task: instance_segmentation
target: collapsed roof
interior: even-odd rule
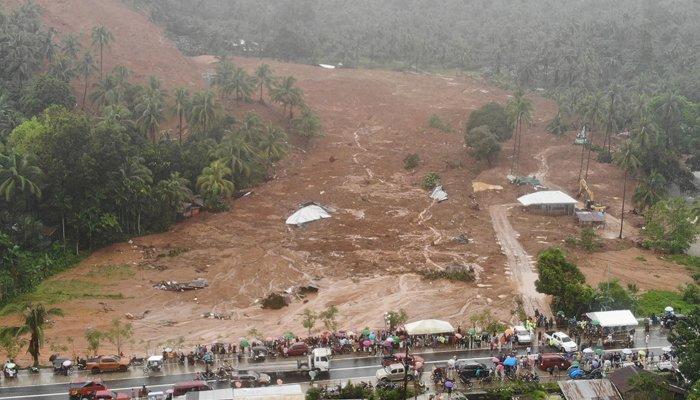
[[[304,205],[294,213],[287,218],[286,224],[291,225],[295,225],[299,226],[309,222],[327,218],[331,218],[331,216],[326,208],[321,205],[314,203],[308,203]]]

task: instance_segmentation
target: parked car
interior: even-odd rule
[[[578,347],[576,343],[565,333],[561,332],[548,332],[544,334],[544,338],[549,345],[560,350],[568,353],[577,351]]]
[[[231,383],[240,382],[242,387],[252,387],[265,386],[270,384],[271,380],[270,376],[266,374],[250,370],[233,370],[230,375],[230,379]]]
[[[99,391],[106,390],[106,388],[102,382],[98,380],[88,380],[86,381],[77,381],[69,383],[69,396],[70,400],[76,400],[89,399],[96,394],[95,393]]]
[[[207,391],[212,390],[210,386],[209,387],[205,381],[189,381],[185,382],[181,382],[177,383],[173,386],[172,392],[172,397],[181,396],[185,395],[190,392],[194,392]]]
[[[86,369],[90,371],[94,374],[106,372],[126,372],[129,367],[129,361],[123,360],[117,356],[101,356],[91,360],[86,364]]]
[[[514,326],[513,329],[515,337],[515,342],[518,344],[530,344],[532,341],[532,337],[530,331],[528,330],[523,326]]]
[[[342,344],[344,345],[337,344],[332,347],[332,354],[350,354],[354,352],[352,345],[348,343]]]
[[[92,398],[92,400],[130,400],[131,396],[127,394],[123,393],[118,393],[111,390],[101,390],[96,392]]]
[[[375,375],[377,380],[385,382],[392,381],[402,381],[406,374],[403,364],[396,363],[385,367],[378,370]],[[409,367],[408,376],[409,381],[415,378],[412,368]]]
[[[544,353],[539,355],[538,366],[541,370],[545,371],[556,368],[560,370],[565,370],[569,368],[571,364],[563,355],[556,353]]]
[[[473,360],[465,359],[459,359],[455,361],[455,369],[463,376],[469,378],[475,378],[478,376],[483,376],[485,372],[489,370],[485,364]]]
[[[288,349],[287,356],[305,356],[310,353],[310,349],[309,347],[306,343],[302,342],[296,342],[298,343],[293,343]]]

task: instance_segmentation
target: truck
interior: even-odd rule
[[[544,339],[549,346],[559,349],[561,351],[568,353],[574,352],[578,350],[578,346],[567,334],[563,332],[558,331],[556,332],[545,332]]]
[[[313,371],[314,373],[312,378],[315,379],[319,375],[323,374],[328,377],[330,376],[332,349],[330,348],[314,348],[306,359],[297,360],[297,370],[300,372],[309,372],[309,375]]]

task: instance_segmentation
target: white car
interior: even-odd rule
[[[569,353],[577,351],[578,347],[576,343],[566,334],[562,332],[555,332],[553,333],[545,333],[544,338],[548,341],[549,345],[559,349],[564,352]]]
[[[379,381],[401,381],[405,378],[405,373],[404,364],[396,363],[377,370],[376,374],[376,379]],[[413,372],[411,368],[409,368],[408,375],[408,380],[413,380],[415,377]]]
[[[521,344],[530,344],[532,341],[532,337],[530,331],[528,330],[523,326],[514,326],[513,329],[516,343]]]

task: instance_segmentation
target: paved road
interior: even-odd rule
[[[27,385],[32,377],[22,376],[17,384],[22,386],[0,387],[0,400],[19,399],[65,400],[67,396],[67,383],[54,383]],[[126,391],[146,385],[152,390],[165,390],[170,388],[174,383],[193,379],[193,372],[179,372],[175,371],[166,375],[149,377],[139,376],[120,378],[114,374],[104,376],[105,383],[112,389],[120,391]],[[334,360],[330,380],[335,381],[364,378],[368,380],[372,378],[379,366],[380,358],[371,356],[338,358]],[[491,354],[489,350],[446,350],[434,352],[417,352],[425,359],[427,366],[426,370],[430,371],[433,365],[445,363],[451,357],[476,359],[490,365]],[[304,374],[279,372],[296,368],[296,361],[289,361],[285,360],[240,367],[256,370],[270,374],[273,380],[280,378],[287,383],[307,382],[309,377]],[[662,332],[654,331],[651,337],[649,350],[658,353],[660,348],[668,345]],[[636,342],[642,344],[640,348],[644,347],[643,333],[639,332]],[[211,382],[214,387],[223,387],[224,383]],[[524,349],[519,349],[519,354],[524,354]]]

